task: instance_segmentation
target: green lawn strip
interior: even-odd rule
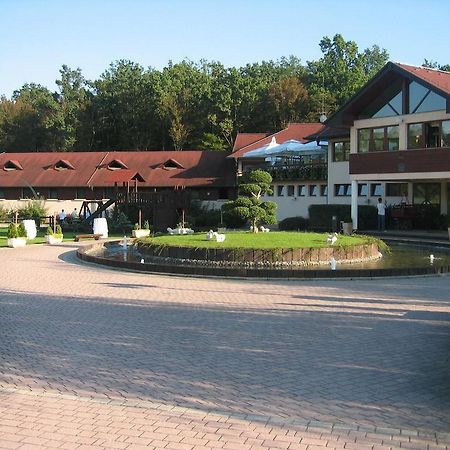
[[[41,244],[46,242],[44,235],[45,231],[44,229],[39,231],[38,235],[35,239],[27,240],[27,245],[37,244]],[[0,247],[7,247],[7,233],[8,229],[0,226]],[[66,233],[65,231],[63,241],[73,241],[75,236],[78,234],[82,234],[84,233],[71,231]],[[118,238],[116,239],[123,238],[121,234],[117,235],[113,234],[114,235],[109,235],[109,238]]]
[[[226,232],[226,241],[219,243],[214,240],[208,241],[206,238],[206,233],[196,233],[192,235],[164,235],[139,239],[144,246],[146,243],[167,246],[173,246],[203,248],[257,248],[261,249],[272,248],[318,248],[331,246],[327,241],[328,233],[281,232],[260,233],[242,232]],[[365,236],[353,236],[339,235],[338,240],[335,246],[344,247],[373,242],[372,238]]]

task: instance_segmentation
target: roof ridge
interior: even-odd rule
[[[419,69],[426,70],[443,73],[446,74],[450,74],[450,72],[441,69],[428,67],[423,66],[419,66],[412,64],[406,63],[404,62],[392,61],[392,63],[398,65],[402,66],[407,66]]]

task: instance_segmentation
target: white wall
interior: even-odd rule
[[[286,181],[282,183],[278,182],[273,184],[274,188],[274,196],[264,196],[263,201],[272,201],[278,204],[277,213],[277,220],[280,221],[288,217],[300,216],[305,218],[309,217],[308,209],[311,204],[327,204],[327,196],[320,196],[320,186],[326,185],[326,182],[300,182]],[[306,185],[306,196],[298,196],[298,185]],[[310,186],[314,185],[318,186],[318,196],[310,196]],[[294,185],[294,196],[288,196],[288,185]],[[283,185],[284,187],[282,196],[278,195],[278,185]]]

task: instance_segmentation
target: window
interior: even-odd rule
[[[107,167],[108,167],[109,170],[113,170],[128,169],[128,168],[121,160],[117,159],[115,159],[110,162]]]
[[[77,187],[76,190],[75,198],[78,199],[85,199],[86,197],[86,192],[85,188],[81,187]]]
[[[34,198],[34,194],[33,190],[28,187],[24,188],[22,188],[21,193],[21,199],[29,199]]]
[[[0,188],[0,199],[4,199],[5,198],[5,194],[4,190]]]
[[[313,197],[318,196],[318,186],[316,185],[310,185],[309,188],[309,196]]]
[[[344,161],[348,161],[349,159],[350,147],[350,142],[348,141],[344,141],[340,142],[335,142],[332,144],[333,152],[333,161],[337,162]]]
[[[218,191],[218,198],[221,199],[227,199],[229,198],[228,193],[228,189],[226,188],[219,188]]]
[[[349,184],[337,184],[333,187],[335,187],[335,196],[339,197],[344,196],[351,196],[351,185]]]
[[[328,186],[326,185],[321,185],[320,188],[320,195],[323,196],[327,196],[328,194]]]
[[[277,188],[277,196],[280,197],[284,196],[284,187],[286,186],[282,185],[278,185]]]
[[[421,123],[409,124],[408,127],[408,149],[433,148],[446,147],[450,147],[450,120],[445,121],[438,121]]]
[[[387,144],[387,150],[391,151],[395,151],[399,149],[399,127],[397,126],[391,126],[386,128]]]
[[[359,116],[360,119],[369,118],[376,118],[396,116],[397,115],[402,114],[402,104],[403,96],[401,79],[390,83],[388,87],[382,90],[377,97],[366,106]]]
[[[362,130],[358,130],[358,151],[361,153],[369,152],[370,147],[371,131],[370,129],[360,129]]]
[[[413,204],[425,204],[440,205],[441,193],[441,185],[438,183],[413,183]]]
[[[379,183],[372,183],[371,186],[371,196],[375,196],[378,197],[382,196],[382,191],[381,184]]]
[[[405,192],[407,197],[408,188],[408,184],[406,183],[387,183],[386,186],[386,196],[397,197],[401,197],[405,195]]]
[[[58,199],[58,190],[55,188],[49,188],[48,193],[48,199]]]
[[[306,186],[304,185],[298,185],[298,189],[297,190],[298,194],[297,194],[299,197],[306,196]]]
[[[358,196],[367,196],[368,194],[368,185],[364,183],[365,184],[358,184]]]
[[[445,98],[431,91],[431,90],[416,82],[411,82],[409,86],[409,114],[424,112],[434,111],[444,109],[446,109],[446,102]]]
[[[399,128],[396,126],[383,127],[368,129],[362,129],[358,130],[358,152],[363,153],[367,152],[386,151],[394,151],[399,149]]]
[[[287,196],[293,197],[295,193],[295,186],[293,185],[288,185],[287,188]]]
[[[102,195],[104,196],[101,198],[105,199],[109,199],[113,197],[113,188],[103,188]]]

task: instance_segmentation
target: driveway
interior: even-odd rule
[[[240,449],[280,448],[291,449],[347,448],[364,449],[410,448],[415,449],[450,448],[450,277],[431,277],[366,280],[274,281],[202,279],[121,272],[77,262],[72,244],[57,246],[32,246],[21,249],[0,249],[0,448],[163,448],[181,450],[221,448]]]

